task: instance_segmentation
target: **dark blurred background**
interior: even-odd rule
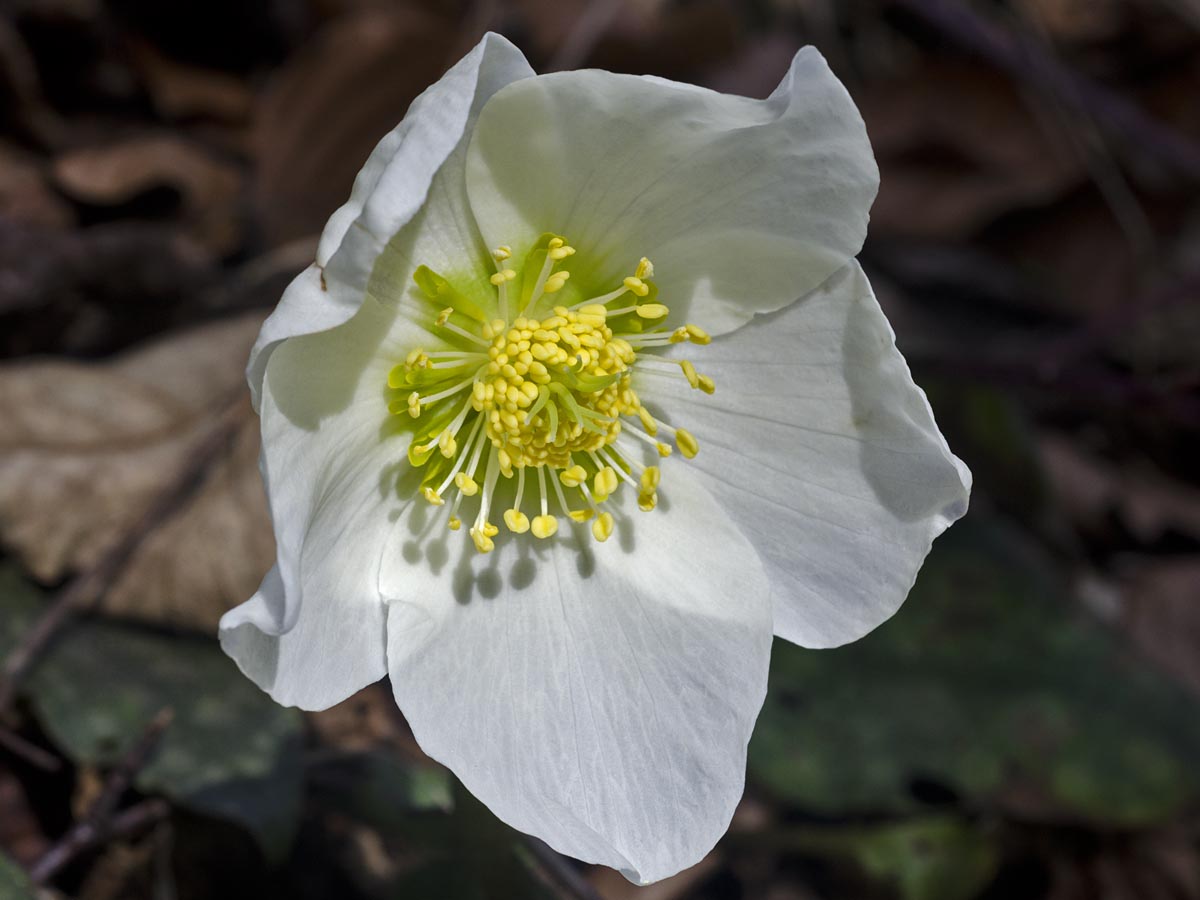
[[[1144,900],[1200,898],[1200,9],[1194,0],[597,0],[502,0],[440,3],[396,0],[3,0],[0,4],[0,713],[0,898],[59,897],[100,900],[514,897],[793,900],[822,898]],[[773,88],[798,46],[815,43],[861,105],[883,174],[863,260],[950,443],[977,477],[970,515],[939,540],[902,612],[858,645],[813,653],[776,643],[769,697],[752,744],[747,794],[724,841],[696,868],[645,890],[564,859],[501,825],[418,750],[383,683],[320,715],[279,709],[238,674],[213,641],[217,617],[252,592],[273,556],[241,368],[258,325],[292,275],[312,259],[316,236],[376,141],[487,28],[509,35],[540,71],[588,66],[655,74],[761,98]]]

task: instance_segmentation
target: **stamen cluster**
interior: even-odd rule
[[[669,308],[655,301],[652,264],[645,257],[617,289],[570,306],[557,305],[540,318],[534,315],[542,299],[564,288],[571,273],[557,266],[576,252],[560,236],[545,235],[527,255],[524,280],[508,264],[513,251],[501,246],[492,252],[496,270],[489,280],[499,293],[493,318],[438,274],[422,266],[413,277],[425,298],[433,303],[451,302],[434,316],[433,323],[457,349],[429,351],[416,347],[389,375],[389,412],[419,420],[407,455],[414,466],[424,468],[421,490],[427,502],[440,507],[453,492],[447,525],[454,531],[462,527],[458,512],[464,498],[481,498],[470,533],[479,552],[490,552],[499,529],[488,518],[500,487],[512,499],[502,518],[510,531],[547,539],[559,530],[551,505],[578,523],[591,520],[593,537],[604,542],[614,531],[614,518],[600,507],[624,482],[637,492],[639,509],[654,510],[661,470],[638,460],[650,449],[659,458],[670,456],[673,446],[658,437],[664,432],[687,459],[699,452],[694,436],[657,420],[644,406],[631,384],[635,369],[685,377],[692,387],[712,394],[714,382],[685,360],[677,365],[647,357],[646,351],[684,341],[707,345],[709,336],[693,324],[669,330],[653,325],[668,316]],[[531,519],[523,509],[527,472],[537,480],[536,515]],[[623,297],[628,305],[612,308]]]

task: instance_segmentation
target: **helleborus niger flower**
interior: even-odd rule
[[[878,177],[862,119],[818,52],[801,50],[776,92],[762,102],[653,78],[584,71],[536,76],[512,44],[491,34],[419,99],[373,153],[320,239],[316,263],[294,281],[263,328],[249,364],[249,382],[262,419],[263,464],[279,558],[256,595],[221,621],[221,642],[246,673],[281,703],[321,710],[386,675],[420,745],[506,822],[579,859],[615,867],[636,881],[658,880],[698,861],[723,833],[743,790],[746,746],[765,693],[772,635],[818,649],[859,639],[900,606],[934,538],[965,511],[971,476],[946,446],[857,262]]]

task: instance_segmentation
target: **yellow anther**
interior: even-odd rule
[[[456,515],[452,515],[449,519],[447,524],[449,529],[453,531],[458,531],[460,528],[462,523],[460,518]]]
[[[419,417],[421,409],[420,396],[418,392],[414,391],[409,394],[407,401],[407,407],[409,415],[415,418]]]
[[[445,429],[440,434],[437,442],[439,450],[444,457],[449,458],[453,458],[457,451],[457,443],[453,434],[449,429]]]
[[[629,276],[622,281],[625,288],[637,296],[642,297],[647,296],[650,290],[648,285],[645,284],[640,277],[634,276]]]
[[[447,307],[439,313],[436,319],[436,325],[440,327],[445,325],[454,311],[453,307]]]
[[[695,369],[694,365],[690,361],[685,359],[680,361],[679,364],[691,387],[695,389],[699,387],[699,376]]]
[[[582,523],[587,521],[595,515],[595,511],[589,508],[573,510],[568,511],[568,516],[574,521],[578,523]]]
[[[654,269],[652,262],[647,257],[642,257],[639,262],[635,272],[635,277],[642,279],[653,277]]]
[[[522,534],[530,530],[530,521],[527,515],[517,509],[513,508],[506,511],[503,516],[504,521],[506,525],[512,533]]]
[[[477,527],[472,527],[469,531],[478,552],[483,553],[490,553],[494,548],[494,543],[488,535],[481,529]]]
[[[558,529],[558,521],[556,517],[552,515],[539,515],[532,520],[530,530],[535,537],[541,539],[547,539],[554,535]]]
[[[444,500],[433,488],[429,487],[422,488],[422,494],[429,503],[435,506],[440,506],[444,505]]]
[[[495,537],[499,531],[498,527],[489,522],[485,521],[482,527],[483,534],[488,537]]]
[[[551,260],[559,261],[575,254],[576,250],[572,247],[566,245],[555,248],[553,247],[548,250],[548,255]]]
[[[640,305],[636,308],[636,312],[639,317],[645,319],[651,319],[665,317],[669,312],[668,307],[662,304],[654,303]]]
[[[557,236],[551,238],[548,242],[548,249],[551,250],[562,248],[565,244],[565,239]]]
[[[695,437],[689,432],[683,429],[677,429],[675,436],[676,443],[684,457],[690,459],[695,457],[699,451],[699,447]]]
[[[607,465],[596,473],[593,480],[593,493],[597,502],[602,502],[616,490],[619,485],[619,480],[614,469]]]
[[[637,415],[646,431],[650,436],[655,436],[658,431],[658,425],[650,413],[643,407],[639,406],[637,410]]]
[[[498,262],[501,262],[510,258],[512,254],[511,248],[506,245],[501,245],[492,250],[492,258]]]
[[[490,283],[496,286],[498,286],[516,278],[516,271],[512,269],[507,268],[493,274],[489,279]]]
[[[466,496],[473,496],[478,493],[479,487],[473,478],[464,472],[458,472],[455,477],[455,484],[461,493]]]
[[[642,493],[653,493],[660,483],[661,473],[660,469],[656,466],[649,466],[642,471],[639,481],[640,489]]]
[[[669,339],[669,343],[679,343],[689,341],[690,335],[685,326],[680,326],[673,331]]]
[[[559,477],[562,484],[568,487],[577,487],[587,480],[587,474],[583,467],[579,465],[575,465],[563,470],[559,473]]]
[[[654,510],[657,504],[657,492],[643,492],[638,494],[638,506],[641,511],[648,512]]]
[[[711,336],[703,329],[693,324],[686,324],[685,328],[689,336],[693,342],[699,345],[706,345],[712,342]]]
[[[600,542],[604,542],[612,535],[614,528],[614,520],[611,513],[605,512],[599,515],[593,523],[591,527],[592,533],[595,539]]]
[[[556,293],[564,287],[566,282],[570,277],[569,271],[563,270],[552,274],[546,281],[543,288],[544,293]]]
[[[656,448],[661,458],[665,458],[670,456],[672,452],[672,448],[669,445],[662,442],[656,442]]]
[[[711,377],[703,375],[698,376],[699,385],[699,389],[705,393],[710,395],[715,392],[715,382]]]

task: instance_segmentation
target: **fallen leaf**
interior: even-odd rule
[[[5,142],[0,144],[0,214],[21,223],[57,229],[65,228],[74,224],[75,217],[71,207],[60,198],[46,182],[41,166],[36,158]]]
[[[1089,43],[1101,41],[1115,36],[1127,25],[1128,5],[1120,0],[1018,0],[1017,9],[1034,23],[1036,27],[1054,39],[1070,43]]]
[[[1063,509],[1081,532],[1093,534],[1110,529],[1113,518],[1141,545],[1151,545],[1173,534],[1180,534],[1200,542],[1200,491],[1171,480],[1152,471],[1111,463],[1082,449],[1077,442],[1056,436],[1045,436],[1040,443],[1040,453],[1043,467]]]
[[[170,59],[148,43],[139,43],[134,50],[134,58],[156,111],[165,119],[207,118],[234,123],[242,123],[248,119],[254,100],[252,92],[241,79],[221,71],[189,65]]]
[[[318,233],[331,213],[347,198],[356,174],[377,142],[402,119],[411,101],[448,68],[457,33],[438,18],[411,8],[368,9],[333,21],[277,71],[264,92],[258,106],[252,140],[258,169],[254,195],[269,242],[275,243]]]
[[[198,241],[219,254],[231,253],[241,242],[241,221],[240,200],[243,190],[243,178],[237,167],[215,156],[189,140],[170,134],[135,137],[104,145],[81,148],[60,156],[54,163],[55,179],[59,187],[73,199],[96,206],[120,206],[155,188],[165,187],[179,192],[184,221]]]
[[[1082,182],[1084,175],[1079,159],[1047,136],[1013,84],[999,74],[965,63],[927,63],[912,71],[871,82],[856,94],[881,169],[880,193],[871,211],[872,231],[878,235],[916,237],[959,238],[973,233],[1015,207],[1039,208]]]
[[[771,656],[771,684],[749,748],[748,781],[805,814],[840,818],[920,813],[932,799],[955,800],[971,809],[1006,812],[1037,821],[1090,823],[1103,828],[1156,827],[1189,811],[1200,798],[1200,781],[1193,763],[1200,748],[1200,703],[1172,681],[1135,660],[1114,634],[1073,605],[1052,557],[997,517],[978,510],[937,540],[905,605],[893,619],[862,640],[831,653],[814,653],[777,639]],[[1031,796],[1041,797],[1040,811],[1028,801]]]
[[[270,860],[280,861],[290,845],[300,821],[303,794],[302,715],[296,710],[281,707],[249,681],[211,639],[166,635],[111,622],[85,621],[68,630],[36,663],[25,689],[32,708],[50,738],[78,765],[109,768],[119,762],[161,709],[169,708],[174,714],[146,765],[137,772],[133,786],[145,793],[159,793],[186,809],[237,823],[251,832]]]
[[[218,407],[242,385],[245,360],[262,318],[257,312],[171,336],[107,362],[91,364],[60,361],[27,362],[0,367],[0,418],[6,425],[0,436],[0,542],[17,553],[37,579],[53,583],[96,562],[141,515],[155,496],[175,479],[191,448],[208,433]],[[229,454],[219,462],[195,497],[147,539],[105,599],[105,611],[211,631],[222,612],[250,595],[273,560],[273,537],[257,467],[258,423],[246,402],[246,419]]]
[[[31,863],[44,853],[49,843],[40,825],[25,788],[13,773],[0,767],[0,845],[17,860],[26,864]],[[0,888],[4,881],[0,876]],[[6,896],[0,889],[0,896]]]
[[[218,276],[211,256],[194,241],[175,230],[145,223],[115,222],[73,231],[34,227],[0,217],[0,358],[34,353],[107,354],[184,321],[194,321],[200,298]]]
[[[1178,559],[1145,561],[1124,579],[1122,594],[1124,601],[1123,617],[1126,630],[1145,654],[1200,694],[1200,555]]]

